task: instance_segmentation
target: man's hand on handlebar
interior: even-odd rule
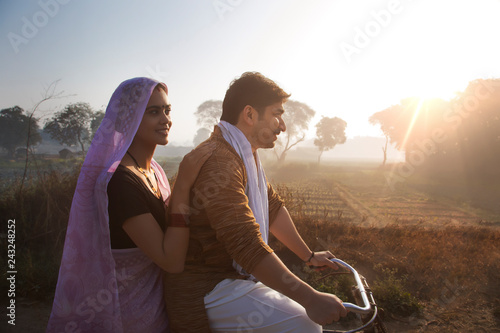
[[[311,299],[309,303],[305,308],[306,312],[310,319],[317,323],[321,325],[325,325],[333,322],[334,321],[338,321],[340,317],[344,317],[347,315],[347,311],[343,305],[341,300],[336,296],[332,294],[324,293],[320,292],[316,292],[314,296]]]
[[[320,252],[314,252],[314,255],[307,264],[308,265],[312,268],[316,268],[329,267],[335,270],[336,270],[340,267],[329,259],[335,258],[335,256],[329,251],[322,251]]]

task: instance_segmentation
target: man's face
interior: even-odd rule
[[[254,149],[263,148],[273,148],[277,139],[277,137],[281,132],[286,130],[286,126],[282,118],[284,111],[283,104],[281,101],[268,106],[264,109],[264,113],[258,116],[258,120],[253,129],[252,134],[253,141],[252,146]]]

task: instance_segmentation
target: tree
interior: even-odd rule
[[[284,162],[287,152],[293,147],[305,139],[305,133],[309,126],[310,121],[315,114],[314,110],[304,103],[292,100],[289,100],[284,104],[285,112],[282,116],[286,126],[286,131],[277,139],[277,145],[283,147],[280,154],[275,147],[275,152],[280,163]]]
[[[193,140],[193,143],[195,147],[197,146],[204,141],[209,138],[211,131],[203,127],[201,128],[199,128]]]
[[[416,145],[432,135],[432,131],[439,126],[441,126],[444,112],[449,106],[449,102],[437,98],[424,100],[416,97],[412,97],[401,100],[400,104],[391,106],[383,110],[372,115],[369,119],[370,123],[374,125],[379,124],[382,131],[386,137],[390,138],[390,142],[393,143],[398,150],[404,150],[407,161],[412,152],[418,148]]]
[[[456,95],[452,102],[451,110],[446,114],[445,123],[450,124],[449,128],[444,127],[448,140],[438,145],[443,148],[438,152],[446,151],[446,156],[440,154],[434,164],[446,165],[448,169],[453,169],[460,165],[468,175],[469,179],[489,178],[492,174],[498,175],[500,162],[500,79],[478,79],[470,82],[464,91]]]
[[[96,132],[100,125],[105,115],[105,113],[101,111],[96,111],[98,112],[93,113],[92,118],[90,123],[91,137],[92,138],[94,137]]]
[[[83,153],[85,150],[85,143],[89,141],[90,137],[90,127],[94,114],[89,104],[85,103],[75,103],[67,105],[62,111],[56,113],[52,119],[45,125],[44,130],[48,132],[52,138],[58,141],[62,144],[66,144],[70,146],[79,144]]]
[[[222,101],[218,100],[207,100],[200,105],[197,110],[194,114],[197,120],[197,124],[204,128],[208,129],[208,130],[212,131],[214,126],[218,123],[222,114]]]
[[[319,148],[320,153],[318,157],[318,163],[320,163],[320,159],[323,152],[334,148],[337,144],[341,144],[345,143],[346,139],[345,128],[346,130],[347,123],[343,120],[337,117],[332,118],[328,117],[323,117],[316,125],[316,135],[318,137],[314,140],[314,144]]]
[[[39,128],[37,119],[28,117],[30,116],[24,114],[24,110],[18,106],[0,110],[0,146],[7,150],[7,156],[13,159],[16,149],[22,145],[26,148],[28,135],[30,132],[30,137],[29,146],[35,145],[42,140],[38,130]]]
[[[44,90],[42,94],[42,98],[35,104],[31,112],[29,112],[28,119],[28,130],[25,148],[25,163],[24,170],[19,191],[20,195],[23,192],[24,184],[27,175],[29,163],[29,157],[30,147],[32,144],[32,138],[36,141],[36,137],[40,135],[37,131],[32,131],[32,126],[30,125],[34,122],[36,123],[37,119],[34,116],[35,113],[42,104],[49,100],[63,97],[63,91],[56,91],[59,80],[56,80],[49,84]],[[43,178],[39,178],[43,180]]]
[[[381,127],[381,129],[384,134],[386,141],[385,140],[385,145],[382,149],[383,153],[383,161],[382,165],[383,167],[386,163],[387,159],[387,153],[389,138],[389,130],[384,127],[385,124],[382,121],[379,117],[381,113],[377,113],[373,115],[372,115],[369,119],[370,124],[375,125],[379,124]]]

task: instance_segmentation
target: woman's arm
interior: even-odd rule
[[[123,223],[123,228],[135,244],[159,266],[164,270],[171,273],[180,273],[184,268],[184,263],[189,241],[189,229],[186,227],[176,227],[168,226],[164,234],[152,214],[151,213],[139,215],[128,219]],[[171,214],[188,214],[187,207],[189,207],[189,193],[192,186],[197,177],[202,165],[211,154],[215,146],[209,143],[206,143],[199,146],[194,150],[185,156],[179,166],[178,176],[171,195],[167,212]]]

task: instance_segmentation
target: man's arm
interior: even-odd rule
[[[255,267],[252,273],[258,280],[270,287],[282,293],[302,305],[311,319],[317,323],[322,325],[339,320],[339,316],[346,316],[346,311],[341,302],[335,295],[318,292],[291,272],[273,252],[262,259]],[[293,222],[286,208],[281,206],[270,226],[270,230],[282,243],[299,256],[302,260],[307,261],[310,257],[312,253],[297,231]],[[328,259],[334,257],[329,251],[315,253],[310,263],[318,266],[327,265],[335,269],[338,268]]]
[[[328,259],[336,257],[329,251],[315,252],[311,259],[312,251],[311,251],[298,232],[286,208],[282,206],[273,222],[270,226],[270,232],[280,241],[306,263],[311,257],[310,264],[316,266],[328,266],[334,269],[339,267]]]
[[[251,273],[260,281],[269,287],[280,292],[303,306],[311,320],[321,325],[324,325],[339,320],[340,316],[346,316],[347,312],[342,303],[335,295],[326,293],[318,292],[291,272],[274,253],[269,253],[257,264]]]

